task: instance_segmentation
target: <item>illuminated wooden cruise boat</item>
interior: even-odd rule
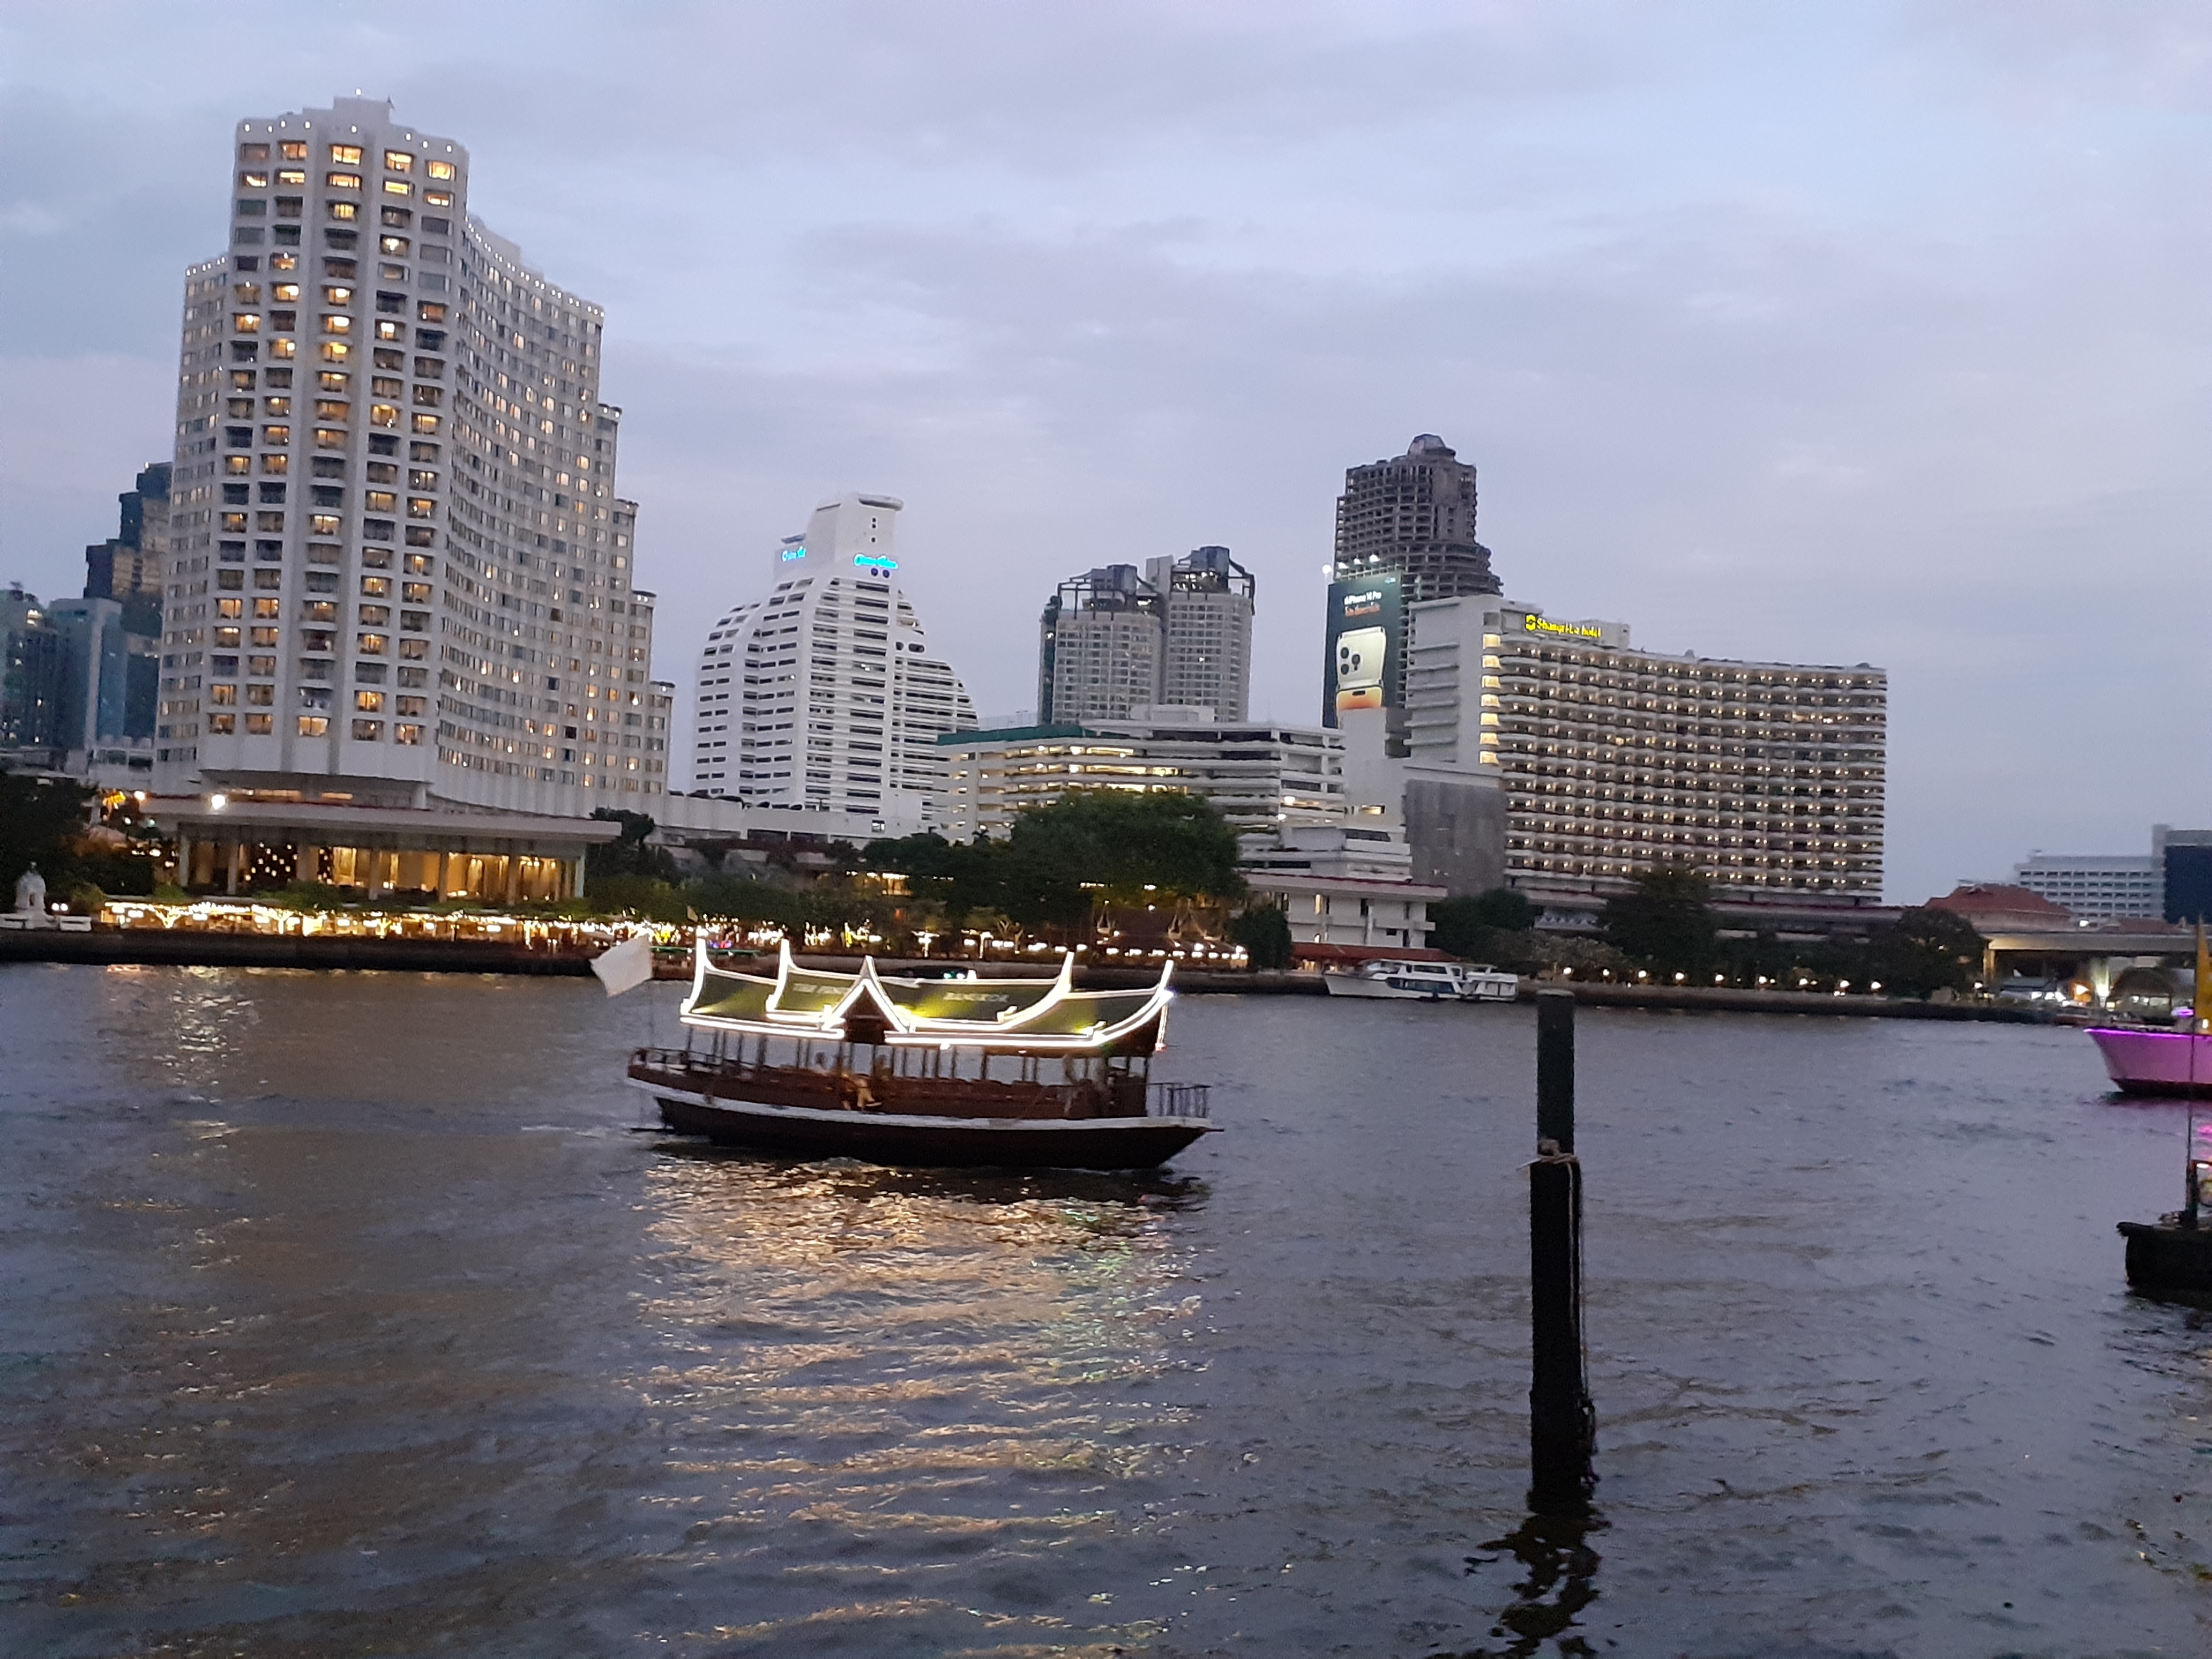
[[[1142,989],[1083,993],[1073,988],[1072,955],[1052,979],[921,979],[879,975],[871,957],[853,975],[799,967],[784,945],[772,977],[716,967],[702,941],[695,953],[692,990],[682,1006],[687,1047],[636,1050],[627,1070],[629,1085],[649,1094],[668,1128],[727,1145],[799,1158],[848,1157],[884,1164],[1138,1170],[1159,1165],[1211,1131],[1205,1085],[1152,1083],[1151,1058],[1164,1047],[1170,970]]]

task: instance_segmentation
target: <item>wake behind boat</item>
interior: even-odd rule
[[[680,1014],[696,1036],[683,1049],[640,1048],[629,1062],[629,1083],[653,1097],[666,1127],[724,1144],[804,1158],[846,1156],[887,1164],[1133,1170],[1157,1166],[1212,1130],[1205,1085],[1151,1083],[1150,1060],[1164,1047],[1170,968],[1153,986],[1134,991],[1076,992],[1070,955],[1053,980],[928,980],[878,975],[872,957],[854,975],[799,968],[785,944],[773,979],[714,967],[702,940],[696,949],[692,990]]]

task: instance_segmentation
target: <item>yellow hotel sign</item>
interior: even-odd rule
[[[1568,624],[1553,622],[1533,614],[1523,617],[1523,629],[1529,633],[1552,637],[1602,641],[1602,632],[1599,627],[1584,624]]]

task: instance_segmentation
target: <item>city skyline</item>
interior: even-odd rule
[[[357,83],[427,129],[465,135],[478,162],[478,210],[622,320],[602,394],[626,408],[624,489],[647,501],[646,582],[663,593],[665,662],[694,657],[735,559],[788,530],[788,501],[866,486],[902,495],[939,647],[987,709],[1025,705],[1030,667],[994,648],[1048,582],[1134,545],[1230,544],[1270,593],[1255,632],[1254,715],[1308,719],[1333,498],[1345,470],[1436,431],[1484,472],[1483,537],[1509,596],[1565,614],[1632,615],[1656,647],[1887,666],[1892,680],[1890,893],[1905,901],[2008,868],[2031,846],[2124,853],[2153,822],[2205,822],[2205,783],[2166,764],[2162,735],[2110,711],[2199,702],[2187,629],[2202,580],[2183,555],[2206,502],[2185,458],[2201,446],[2203,346],[2179,301],[2197,252],[2156,204],[2197,162],[2170,135],[2201,94],[2176,72],[2201,22],[2054,13],[2000,39],[1970,9],[1929,26],[1819,14],[1759,28],[1726,8],[1620,31],[1577,8],[1534,23],[1311,11],[1220,100],[1188,100],[1189,77],[1251,52],[1258,24],[1111,9],[1066,23],[1136,100],[1014,98],[984,120],[954,52],[871,13],[903,50],[857,71],[882,98],[812,155],[776,132],[779,76],[831,48],[814,25],[678,14],[593,65],[616,103],[742,44],[767,94],[727,143],[676,97],[617,139],[558,116],[544,76],[576,74],[489,11],[455,19],[444,68],[416,69],[408,28],[350,35],[316,23],[249,71],[158,12],[97,35],[66,16],[14,25],[18,203],[4,229],[15,283],[0,359],[28,394],[8,417],[0,574],[48,595],[77,591],[82,545],[110,534],[112,495],[165,447],[178,267],[208,254],[229,126],[242,111],[318,103]],[[699,279],[650,252],[674,195],[740,204],[743,236],[695,223]],[[2089,555],[2144,597],[2124,630],[2081,630],[2073,574]],[[994,42],[992,82],[1015,86],[1072,44],[1039,21]],[[1392,67],[1412,48],[1465,70],[1459,98],[1404,97]],[[1324,63],[1347,119],[1301,130]],[[2084,695],[2045,695],[2041,664],[2078,661]],[[1442,192],[1376,182],[1385,154],[1404,179],[1453,179]],[[1133,50],[1146,29],[1174,34],[1179,52]]]

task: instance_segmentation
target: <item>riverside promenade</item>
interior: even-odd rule
[[[480,939],[246,933],[142,928],[101,928],[89,933],[0,932],[0,963],[36,963],[586,976],[598,949]],[[1988,1003],[1935,1003],[1876,996],[1720,988],[1636,986],[1577,982],[1566,987],[1586,1006],[1695,1012],[1741,1012],[2037,1024],[2055,1023],[2049,1012]],[[1174,984],[1183,994],[1326,995],[1322,974],[1310,970],[1228,971],[1178,968]],[[1036,962],[878,959],[878,971],[939,973],[955,967],[987,978],[1036,974]],[[1133,988],[1151,983],[1158,968],[1084,965],[1077,981],[1085,989]],[[853,972],[860,957],[801,951],[797,959],[809,966]],[[1519,1000],[1533,1000],[1540,982],[1523,979]]]

